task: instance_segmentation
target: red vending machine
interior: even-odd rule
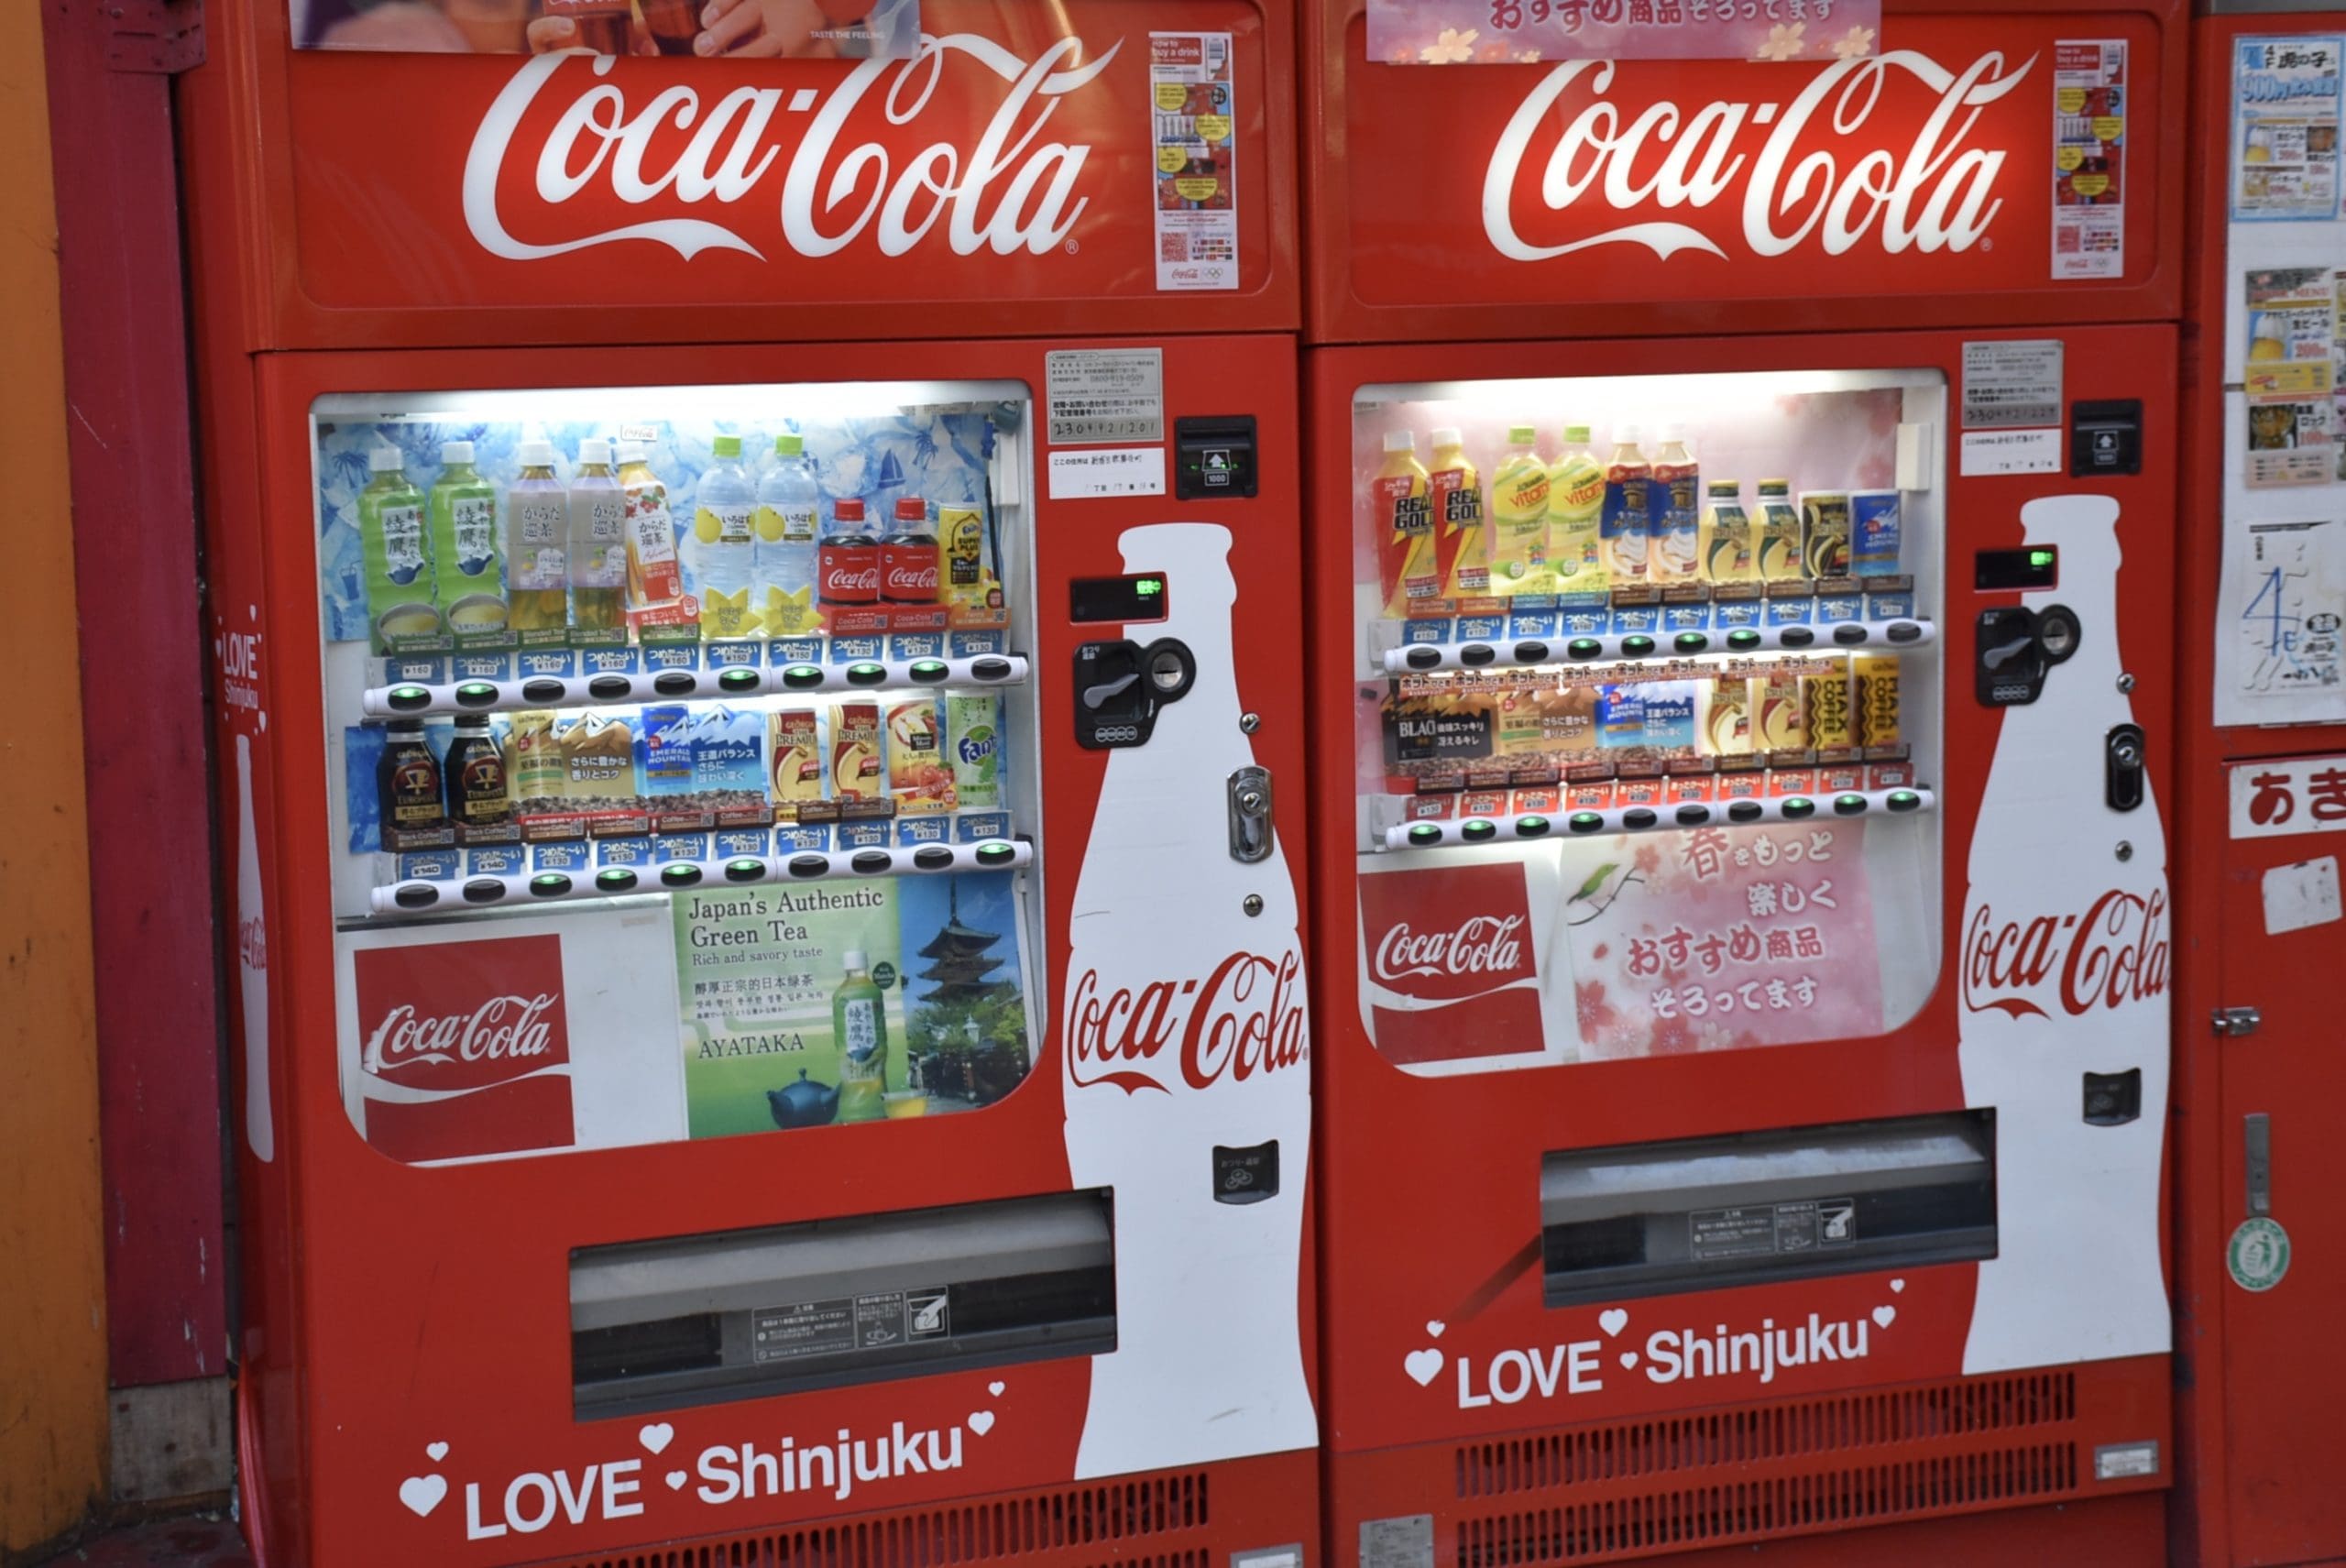
[[[258,0],[212,16],[209,61],[187,84],[221,723],[218,785],[242,979],[235,1022],[246,1307],[238,1345],[244,1519],[269,1565],[1137,1561],[1300,1568],[1317,1528],[1300,843],[1277,831],[1304,757],[1293,248],[1291,23],[1244,0],[1111,5],[882,4],[904,52],[862,28],[860,58],[653,58],[655,7],[545,6],[503,16],[508,49],[554,23],[636,56],[367,53],[378,28],[498,25],[464,6],[297,12]]]
[[[2183,1497],[2177,1560],[2215,1564],[2314,1563],[2346,1555],[2346,1509],[2334,1479],[2346,1457],[2330,1414],[2346,1389],[2336,1357],[2307,1352],[2328,1331],[2327,1305],[2346,1284],[2335,1256],[2346,1240],[2329,1198],[2343,1174],[2331,976],[2341,947],[2338,833],[2346,830],[2346,687],[2340,663],[2346,599],[2346,221],[2341,221],[2339,151],[2346,16],[2338,6],[2212,6],[2196,18],[2186,398],[2191,436],[2183,457],[2187,557],[2208,564],[2184,583],[2181,807],[2198,829],[2182,844],[2178,883],[2186,929],[2199,933],[2187,973],[2178,1076],[2178,1330],[2194,1374],[2177,1384]]]
[[[1310,480],[1323,1377],[1332,1552],[1371,1568],[1598,1562],[1771,1541],[1801,1562],[2155,1561],[2170,1468],[2170,1321],[2164,1258],[2170,925],[2162,799],[2170,769],[2180,212],[2182,9],[1886,5],[1879,35],[1813,5],[1784,61],[1529,61],[1485,38],[1431,45],[1441,68],[1371,59],[1360,3],[1312,7],[1306,399]]]

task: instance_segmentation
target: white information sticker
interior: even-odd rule
[[[2238,763],[2230,766],[2230,836],[2234,839],[2346,831],[2346,755],[2334,754]]]
[[[1165,436],[1162,349],[1138,348],[1050,351],[1046,356],[1047,445],[1102,444],[1161,441]]]
[[[2269,936],[2334,923],[2341,918],[2339,863],[2335,856],[2269,868],[2263,873],[2262,885],[2264,924]]]
[[[1962,477],[1992,477],[2060,472],[2062,466],[2062,430],[2053,429],[1965,432],[1960,439],[1959,472]]]
[[[1054,452],[1049,455],[1048,494],[1053,500],[1163,495],[1166,491],[1166,457],[1163,446],[1118,448],[1095,448]]]
[[[1964,343],[1960,422],[1965,429],[2030,429],[2059,424],[2062,419],[2063,400],[2064,345],[2060,339],[1974,340]]]

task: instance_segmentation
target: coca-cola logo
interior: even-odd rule
[[[729,210],[748,202],[780,167],[779,240],[801,258],[827,258],[867,238],[881,256],[903,257],[937,232],[954,255],[1042,255],[1060,249],[1089,204],[1077,190],[1091,148],[1042,137],[1061,100],[1094,81],[1118,55],[1122,40],[1086,62],[1080,38],[1063,37],[1031,61],[980,35],[928,37],[911,60],[864,60],[827,89],[740,86],[706,103],[700,90],[672,81],[636,103],[610,78],[614,58],[550,53],[523,63],[490,106],[470,141],[462,184],[466,226],[484,249],[504,259],[533,260],[628,239],[656,242],[687,260],[706,250],[731,250],[762,260],[765,253]],[[909,145],[902,133],[936,103],[966,96],[957,87],[939,93],[959,60],[1010,84],[967,147],[945,139]],[[613,203],[637,209],[653,202],[727,209],[724,223],[687,215],[608,224]],[[936,117],[958,126],[981,121],[981,109],[959,102]],[[851,140],[849,126],[884,79],[892,79],[857,128],[870,139]],[[515,201],[516,186],[534,196],[534,205]]]
[[[1449,1003],[1537,981],[1537,964],[1530,939],[1529,908],[1521,865],[1505,862],[1413,869],[1361,878],[1362,932],[1370,979],[1380,988],[1420,1002]]]
[[[1511,260],[1538,261],[1607,245],[1641,245],[1664,260],[1683,250],[1728,258],[1727,223],[1700,227],[1666,214],[1727,205],[1739,214],[1741,252],[1751,258],[1779,257],[1807,244],[1834,258],[1869,242],[1884,253],[1967,251],[1981,244],[2003,203],[1996,189],[2007,152],[1968,145],[1984,113],[2029,76],[2035,56],[2009,70],[2003,53],[1989,51],[1957,72],[1913,49],[1841,60],[1818,71],[1790,102],[1719,100],[1686,108],[1667,98],[1631,105],[1609,98],[1617,63],[1582,59],[1557,65],[1515,111],[1494,147],[1482,192],[1482,223],[1491,245]],[[1594,219],[1569,222],[1584,208],[1595,208]],[[1541,158],[1532,146],[1553,135]]]
[[[1204,1091],[1223,1080],[1241,1082],[1263,1074],[1302,1066],[1310,1051],[1299,954],[1291,948],[1275,956],[1234,951],[1202,979],[1155,980],[1134,987],[1108,987],[1095,968],[1083,971],[1071,989],[1068,1012],[1069,1076],[1075,1086],[1115,1085],[1130,1095],[1147,1089],[1171,1094],[1176,1081],[1190,1090]]]
[[[937,567],[933,564],[925,568],[893,565],[886,571],[884,587],[892,594],[922,593],[933,597],[938,582]]]
[[[824,565],[822,576],[824,588],[832,593],[853,592],[877,593],[881,581],[881,568],[875,564],[859,567],[834,563]]]
[[[571,1051],[559,936],[538,936],[361,948],[354,953],[361,1095],[366,1103],[363,1125],[368,1143],[403,1160],[444,1159],[569,1145],[575,1140],[570,1084]]]
[[[2043,915],[2019,919],[2001,919],[1984,901],[1972,910],[1964,943],[1962,979],[1966,1007],[1972,1012],[2001,1011],[2013,1017],[2049,1016],[2043,1003],[2053,999],[2072,1017],[2155,997],[2165,992],[2170,945],[2164,928],[2168,900],[2163,888],[2146,894],[2106,891],[2081,915]]]

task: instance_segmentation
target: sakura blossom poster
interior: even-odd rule
[[[1568,896],[1562,920],[1570,959],[1582,1060],[1602,1060],[1793,1044],[1880,1034],[1885,1026],[1884,997],[1862,825],[1832,823],[1620,838]]]
[[[1873,54],[1880,49],[1880,0],[1368,0],[1367,49],[1369,61],[1394,64],[1522,64],[1575,60],[1728,59],[1827,63]]]

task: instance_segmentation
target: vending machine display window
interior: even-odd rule
[[[343,1100],[355,1125],[378,1150],[415,1164],[936,1115],[992,1105],[1025,1080],[1038,1035],[1037,749],[1025,654],[1032,598],[1024,384],[983,383],[578,389],[323,397],[312,407],[334,884]],[[454,1095],[481,1113],[447,1115]]]
[[[1413,1073],[1434,1075],[1882,1036],[1914,1017],[1938,981],[1942,852],[1933,790],[1942,735],[1936,640],[1946,543],[1938,466],[1946,378],[1934,369],[1600,377],[1360,387],[1353,402],[1354,598],[1358,641],[1354,778],[1364,926],[1386,935],[1365,957],[1363,1022],[1384,1057]],[[1387,892],[1423,917],[1379,907]]]

